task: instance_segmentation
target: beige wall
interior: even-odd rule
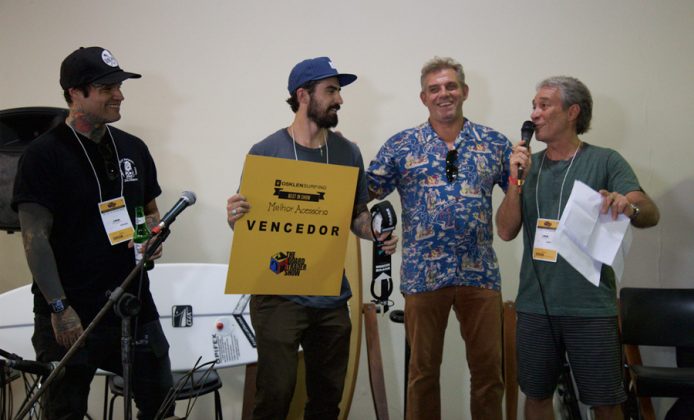
[[[288,71],[299,59],[329,54],[341,71],[358,73],[358,82],[346,88],[339,130],[358,143],[367,163],[391,134],[426,120],[426,110],[419,101],[418,72],[423,62],[435,55],[451,55],[464,63],[471,92],[464,109],[468,118],[495,127],[516,141],[522,121],[528,117],[535,84],[548,75],[566,74],[578,77],[591,88],[595,102],[593,128],[583,140],[619,150],[633,166],[646,190],[661,207],[662,221],[657,228],[636,233],[623,284],[686,287],[692,285],[694,239],[693,180],[694,87],[694,4],[689,0],[633,0],[562,2],[547,0],[508,1],[432,0],[427,2],[408,0],[329,2],[313,0],[282,1],[78,1],[0,0],[0,109],[37,105],[64,106],[57,78],[60,60],[78,46],[98,45],[110,48],[126,70],[143,73],[144,78],[124,83],[123,119],[115,125],[144,138],[157,161],[163,194],[158,201],[162,210],[168,209],[183,190],[195,191],[199,202],[179,218],[165,247],[164,262],[227,262],[232,234],[225,224],[225,199],[237,189],[245,153],[252,144],[291,121],[292,115],[285,102]],[[442,376],[445,419],[467,418],[469,385],[463,347],[451,318]],[[402,328],[383,321],[381,330],[392,417],[400,417],[402,381]],[[10,289],[30,281],[18,235],[0,234],[0,290]],[[497,243],[506,300],[515,298],[521,242]],[[238,418],[242,370],[225,371],[223,397],[229,418]],[[371,418],[373,414],[365,369],[361,369],[351,419]]]

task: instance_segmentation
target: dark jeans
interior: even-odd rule
[[[251,317],[257,340],[258,362],[255,403],[253,419],[285,419],[287,415],[294,392],[296,381],[299,345],[303,347],[306,372],[307,401],[304,418],[325,420],[336,419],[339,413],[339,406],[342,396],[349,355],[351,324],[346,304],[334,309],[310,308],[277,296],[259,296],[253,295],[250,302]]]
[[[122,371],[121,354],[121,326],[99,326],[88,336],[84,347],[77,351],[67,364],[64,373],[52,383],[44,399],[44,413],[47,420],[82,420],[87,410],[88,397],[91,382],[98,368],[121,375]],[[141,325],[138,330],[138,338],[148,336],[148,343],[135,346],[133,350],[133,393],[139,419],[153,419],[165,397],[173,385],[168,349],[168,345],[158,320]],[[40,315],[35,315],[35,328],[32,340],[38,360],[43,362],[58,361],[64,356],[67,350],[55,341],[50,318]],[[168,414],[173,415],[173,406]]]

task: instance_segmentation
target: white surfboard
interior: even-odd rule
[[[186,370],[191,368],[199,358],[201,363],[217,360],[216,368],[241,365],[257,361],[257,355],[254,332],[251,326],[248,303],[251,295],[228,295],[224,294],[228,266],[224,264],[165,264],[161,263],[149,272],[151,291],[160,314],[161,323],[170,345],[170,356],[173,370]]]
[[[0,348],[6,352],[15,354],[25,359],[31,360],[35,359],[35,353],[31,341],[31,337],[33,333],[33,296],[30,289],[32,285],[27,285],[6,292],[0,295]]]
[[[157,263],[149,274],[153,296],[161,317],[161,323],[170,345],[170,355],[173,370],[186,371],[193,367],[199,357],[201,363],[219,359],[215,367],[226,367],[253,363],[257,361],[254,334],[250,321],[247,295],[224,295],[228,265],[224,264],[173,264]],[[0,295],[0,348],[29,360],[36,359],[31,342],[33,330],[33,298],[29,284]],[[348,417],[355,386],[361,341],[361,311],[362,293],[361,262],[359,240],[350,234],[345,265],[353,296],[349,302],[352,331],[349,364],[341,406],[340,420]],[[306,399],[303,360],[301,360],[296,390],[288,418],[293,419],[303,418],[303,409]]]
[[[254,332],[251,326],[248,305],[249,295],[224,295],[227,269],[227,264],[172,264],[158,263],[149,273],[152,294],[160,314],[162,327],[170,344],[170,356],[173,370],[184,371],[191,369],[200,358],[200,363],[217,360],[216,367],[236,366],[257,361]],[[0,294],[0,348],[30,360],[36,359],[31,342],[33,330],[33,298],[28,285]]]

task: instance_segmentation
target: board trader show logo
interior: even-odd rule
[[[286,276],[298,276],[307,268],[305,258],[296,257],[294,250],[285,252],[278,252],[271,257],[270,266],[269,265],[270,270],[276,274],[283,274]]]

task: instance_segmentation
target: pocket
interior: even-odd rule
[[[159,320],[152,321],[141,326],[142,332],[139,336],[146,338],[148,349],[151,350],[155,357],[160,358],[166,356],[170,347],[162,328]]]
[[[36,360],[47,362],[59,360],[64,356],[67,350],[61,346],[56,342],[50,317],[42,315],[35,314],[34,323],[34,331],[31,339],[36,355]]]

